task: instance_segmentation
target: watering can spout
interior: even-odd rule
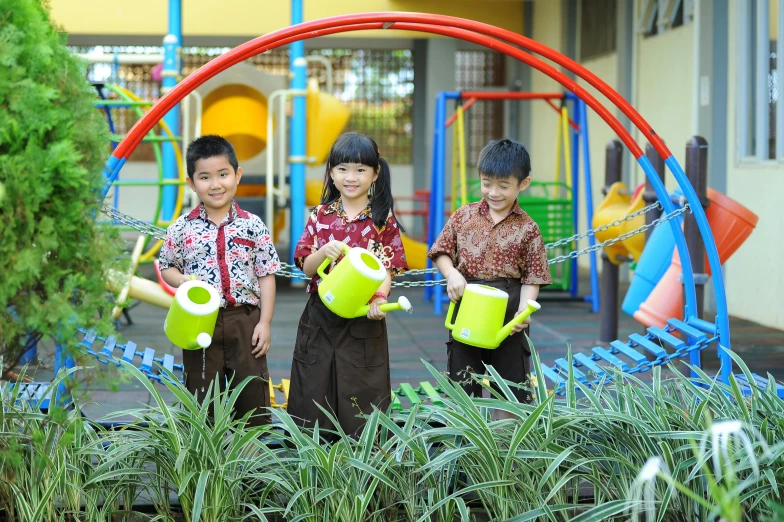
[[[540,309],[541,305],[537,302],[533,300],[528,300],[526,309],[520,314],[515,317],[505,325],[502,328],[498,333],[496,339],[499,344],[507,337],[511,334],[515,325],[520,324],[534,312]]]
[[[412,312],[413,308],[409,300],[405,296],[399,297],[397,302],[381,304],[378,308],[383,312],[389,312],[397,310],[402,310],[408,312]],[[370,305],[364,305],[358,309],[354,317],[356,318],[365,316],[370,309]]]

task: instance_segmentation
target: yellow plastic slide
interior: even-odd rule
[[[428,249],[426,244],[412,239],[405,234],[401,234],[403,244],[406,255],[407,262],[410,269],[425,269],[427,261],[427,253]]]

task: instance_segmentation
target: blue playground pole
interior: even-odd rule
[[[29,339],[25,342],[24,352],[19,360],[19,365],[25,365],[30,363],[36,358],[37,354],[37,347],[38,343],[37,341],[33,342]]]
[[[164,57],[162,76],[162,94],[166,93],[177,84],[181,73],[181,61],[180,56],[182,41],[182,31],[181,0],[169,0],[169,25],[168,34],[163,38]],[[174,149],[178,144],[172,141],[168,146],[162,146],[162,164],[165,179],[176,179],[178,175],[176,160]],[[167,221],[177,217],[173,215],[178,187],[173,185],[163,186],[162,219]],[[163,117],[164,121],[169,127],[174,136],[180,136],[180,104],[173,106]],[[182,143],[183,148],[187,147],[187,144]]]
[[[592,227],[593,209],[590,156],[590,151],[588,137],[588,126],[586,108],[586,103],[580,99],[577,103],[579,112],[580,128],[580,133],[582,137],[584,152],[584,167],[585,183],[587,227]],[[590,267],[591,295],[588,299],[591,301],[592,313],[598,313],[600,309],[599,284],[596,255],[596,251],[589,253]],[[591,247],[595,246],[595,235],[589,235],[588,240]],[[575,175],[579,170],[577,168]]]
[[[579,101],[576,95],[573,99],[573,113],[579,130],[572,132],[572,164],[573,168],[572,183],[573,219],[573,229],[575,233],[579,230],[579,176],[577,175],[579,170],[579,158],[580,134],[582,127],[581,115],[578,109],[579,105]],[[573,298],[578,296],[579,284],[578,262],[577,258],[571,258],[571,272],[570,293]],[[575,247],[579,244],[575,242]]]
[[[692,210],[692,214],[702,235],[712,275],[716,298],[716,323],[719,340],[718,352],[721,363],[720,373],[722,382],[729,383],[729,378],[732,372],[732,360],[728,353],[731,349],[730,328],[726,292],[721,264],[715,240],[704,210],[697,194],[677,160],[672,155],[664,161],[673,174],[686,197]],[[687,261],[681,256],[683,284],[686,291],[686,305],[683,318],[697,318],[696,296],[693,271],[690,259]],[[699,353],[690,361],[699,361]],[[685,237],[680,229],[678,229],[684,239],[685,244]],[[678,249],[680,254],[681,249],[679,244]]]
[[[306,160],[306,95],[293,94],[293,109],[290,130],[290,178],[291,200],[290,241],[289,263],[294,264],[294,252],[296,244],[304,228]],[[292,77],[290,85],[292,89],[303,90],[307,89],[307,63],[304,57],[304,41],[298,41],[290,44],[290,66]],[[303,9],[302,0],[291,0],[291,24],[295,25],[303,22]],[[269,194],[267,204],[272,204],[272,198]]]
[[[58,340],[55,345],[55,353],[54,376],[56,377],[58,373],[61,369],[67,370],[74,367],[74,360],[72,356],[66,354],[65,346]],[[64,406],[71,401],[70,391],[64,382],[61,382],[58,386],[55,402],[59,406]]]
[[[447,97],[454,99],[460,98],[457,92],[449,93],[441,91],[438,96],[436,104],[434,147],[432,179],[431,202],[431,211],[430,228],[428,240],[431,246],[443,227],[444,206],[445,144],[445,127]],[[444,289],[442,285],[435,285],[434,290],[434,313],[440,315],[442,311],[442,298]],[[429,261],[428,267],[432,265]]]

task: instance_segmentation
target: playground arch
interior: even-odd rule
[[[715,320],[721,364],[721,379],[727,383],[732,369],[729,358],[724,352],[731,348],[729,324],[725,287],[716,243],[699,199],[680,165],[659,136],[635,109],[618,93],[597,76],[570,58],[536,41],[508,30],[483,23],[456,17],[422,13],[379,12],[337,16],[298,24],[253,39],[214,59],[179,83],[161,98],[132,128],[109,157],[104,168],[107,181],[103,191],[105,196],[128,158],[144,137],[167,112],[198,86],[224,70],[257,54],[301,40],[352,31],[388,29],[422,32],[451,37],[475,43],[508,55],[544,73],[583,100],[611,127],[633,155],[653,186],[664,211],[669,214],[675,210],[663,183],[640,147],[618,119],[588,91],[554,67],[531,54],[536,53],[573,73],[600,92],[631,121],[656,150],[674,176],[688,202],[702,237],[714,281],[717,315]],[[676,220],[670,220],[678,253],[682,262],[685,297],[684,318],[697,317],[696,294],[694,276],[684,234]],[[442,216],[443,199],[435,198],[436,207],[430,210]]]

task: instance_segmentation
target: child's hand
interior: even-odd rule
[[[387,299],[377,298],[371,302],[367,317],[372,320],[380,320],[385,319],[386,313],[380,310],[379,307],[381,305],[387,303]]]
[[[254,329],[252,340],[252,344],[254,348],[251,353],[257,358],[264,356],[269,350],[271,343],[271,327],[270,323],[261,320]]]
[[[333,240],[321,247],[320,251],[322,251],[327,258],[334,260],[340,257],[343,253],[343,247],[344,243],[337,240]]]
[[[184,274],[178,279],[176,287],[178,288],[184,284],[190,281],[197,279],[195,276],[189,275],[184,275]]]
[[[512,333],[516,333],[521,331],[529,326],[531,322],[531,318],[529,315],[522,323],[514,325]],[[523,313],[528,307],[523,307],[518,310],[515,314],[515,318],[516,317]]]
[[[467,283],[462,274],[456,269],[452,269],[447,276],[447,292],[450,299],[454,302],[456,302],[461,299]]]

